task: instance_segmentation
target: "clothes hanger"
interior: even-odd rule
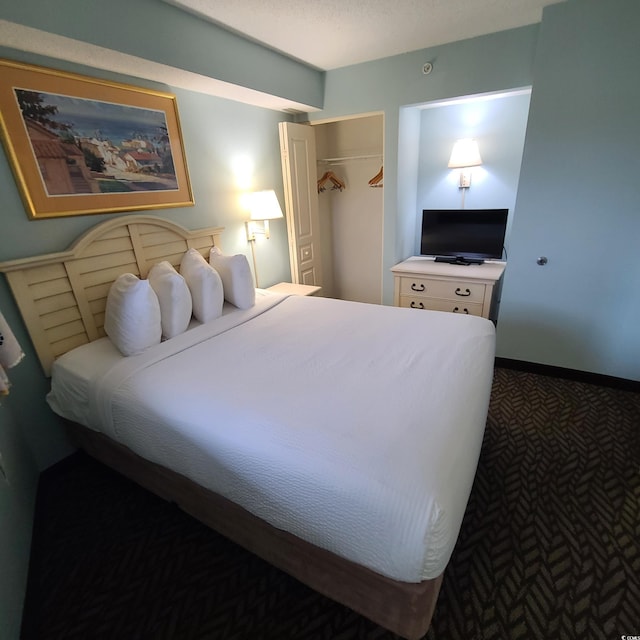
[[[383,186],[382,182],[383,178],[383,167],[381,167],[379,171],[374,177],[369,180],[368,184],[372,187],[381,187]]]
[[[331,171],[326,171],[323,175],[317,182],[317,187],[318,193],[322,192],[326,190],[325,184],[330,181],[333,186],[330,188],[333,190],[339,190],[341,191],[346,188],[346,184]]]
[[[329,178],[331,181],[333,185],[332,189],[337,189],[341,191],[346,188],[346,187],[345,183],[332,172],[329,172]]]

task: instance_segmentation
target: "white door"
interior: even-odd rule
[[[285,122],[280,122],[279,127],[287,225],[292,279],[293,283],[322,286],[321,235],[318,207],[315,133],[312,126]]]

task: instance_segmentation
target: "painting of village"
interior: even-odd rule
[[[45,190],[48,197],[131,192],[176,191],[178,185],[166,119],[164,111],[64,95],[14,88],[15,95]]]

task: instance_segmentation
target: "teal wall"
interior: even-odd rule
[[[197,17],[159,0],[57,0],[50,2],[39,0],[0,0],[0,18],[12,22],[157,62],[316,107],[322,106],[324,79],[322,73],[260,45],[246,40]]]
[[[13,396],[3,397],[0,406],[0,449],[4,474],[0,473],[0,640],[13,640],[19,637],[23,600],[28,568],[33,514],[37,484],[38,470],[36,464],[24,439],[20,422],[13,414]],[[17,371],[19,366],[10,371]]]
[[[420,111],[421,119],[419,150],[416,219],[414,253],[419,253],[420,226],[422,209],[429,208],[458,209],[462,204],[461,191],[458,187],[459,171],[446,168],[454,141],[460,138],[473,138],[477,140],[483,165],[472,169],[472,185],[464,194],[464,207],[468,209],[479,208],[507,208],[513,219],[529,106],[529,91],[512,94],[473,99],[443,105],[438,103]],[[504,244],[509,255],[509,235]]]
[[[636,380],[640,380],[640,266],[637,244],[640,238],[640,193],[638,175],[637,143],[640,138],[640,101],[638,28],[640,24],[640,4],[635,0],[581,0],[551,5],[545,9],[533,74],[534,79],[529,119],[498,330],[498,353],[502,356]],[[548,265],[539,267],[535,259],[548,256]]]
[[[393,300],[393,280],[390,267],[414,253],[416,244],[417,168],[415,162],[419,157],[420,116],[411,111],[419,105],[439,100],[529,87],[532,83],[532,70],[539,24],[525,27],[330,71],[326,75],[324,110],[308,114],[311,122],[375,111],[384,113],[385,128],[384,151],[385,188],[384,193],[383,301],[390,305]],[[432,62],[433,70],[428,76],[422,73],[423,64],[428,61]]]
[[[635,0],[571,0],[546,7],[541,24],[327,72],[324,110],[308,115],[313,122],[373,111],[385,113],[384,266],[384,302],[391,303],[394,283],[388,268],[416,251],[416,212],[422,205],[417,191],[420,125],[416,105],[457,97],[472,96],[533,86],[516,202],[512,216],[509,256],[497,333],[498,356],[640,381],[640,333],[636,329],[640,300],[640,267],[635,259],[635,246],[640,233],[639,197],[635,148],[639,136],[640,86],[635,80],[640,63],[636,32],[640,19],[640,4]],[[431,74],[422,75],[422,66],[427,60],[435,65]],[[547,267],[539,267],[535,260],[543,254],[550,258]]]
[[[284,201],[279,155],[278,122],[289,118],[282,113],[241,104],[215,97],[146,83],[148,87],[176,93],[190,177],[196,203],[193,207],[161,210],[156,214],[191,228],[223,225],[222,249],[228,253],[244,253],[251,257],[243,223],[247,216],[241,206],[241,195],[248,190],[275,188],[280,200]],[[0,244],[0,261],[62,250],[69,246],[79,235],[95,224],[112,216],[105,214],[36,220],[28,219],[3,149],[0,155],[0,182],[3,194],[3,206],[0,212],[3,228]],[[52,416],[44,400],[47,385],[33,353],[29,351],[27,361],[15,370],[14,400],[17,414],[25,424],[25,435],[40,469],[45,468],[68,452],[62,430],[51,424]],[[285,222],[273,222],[271,240],[258,243],[258,262],[261,284],[267,286],[290,277]],[[6,315],[16,318],[12,325],[26,347],[30,346],[6,283],[3,278],[0,287],[0,307]],[[87,73],[89,69],[0,49],[1,56]],[[121,80],[132,80],[103,73],[94,73],[93,76]],[[238,175],[238,167],[242,167],[242,175]]]
[[[0,57],[46,66],[173,93],[177,98],[189,172],[196,203],[194,207],[161,210],[154,213],[190,228],[224,226],[222,247],[225,252],[250,254],[243,224],[247,216],[240,204],[242,192],[275,187],[280,203],[284,203],[279,153],[278,122],[292,118],[283,113],[116,74],[15,50],[0,47]],[[72,452],[59,421],[46,405],[45,398],[49,386],[39,366],[5,279],[0,277],[0,307],[28,355],[20,365],[11,370],[12,392],[0,409],[0,450],[17,481],[6,486],[0,484],[0,640],[17,638],[26,581],[35,490],[39,472]],[[0,261],[63,250],[88,228],[112,216],[106,214],[37,220],[28,220],[5,153],[0,152],[0,192],[3,196],[0,211]],[[261,286],[290,279],[286,226],[283,220],[271,222],[271,240],[258,239],[257,255]],[[287,61],[271,60],[263,51],[262,61],[276,79],[294,75]],[[57,3],[50,19],[58,26],[77,24],[69,19],[58,20],[61,5]],[[91,30],[103,34],[103,26],[92,13],[92,26],[83,32],[84,39]],[[31,26],[43,27],[42,20],[51,5],[38,3],[45,10]],[[10,4],[11,9],[35,4],[28,2]],[[3,0],[1,18],[7,18],[5,4]],[[113,3],[99,3],[113,12]],[[304,95],[305,104],[314,103]],[[281,72],[277,72],[278,63],[282,63]]]

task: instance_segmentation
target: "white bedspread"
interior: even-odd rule
[[[442,574],[454,547],[473,481],[484,431],[493,370],[495,332],[492,323],[478,317],[395,308],[310,297],[261,295],[253,309],[231,313],[130,358],[120,357],[106,338],[75,350],[55,361],[49,403],[57,413],[101,431],[146,458],[174,470],[233,501],[277,527],[393,579],[415,582]]]

